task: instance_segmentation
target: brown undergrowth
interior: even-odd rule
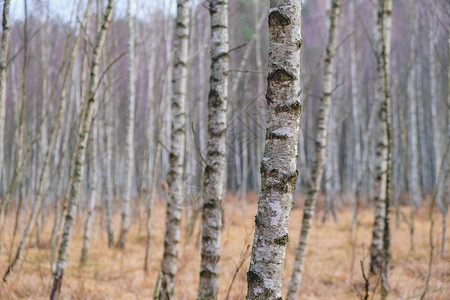
[[[164,205],[158,203],[154,209],[152,245],[149,272],[146,277],[143,271],[145,244],[145,219],[136,220],[130,233],[128,242],[124,251],[108,248],[106,230],[101,228],[101,219],[97,214],[88,262],[83,268],[78,267],[82,243],[83,223],[81,218],[77,220],[71,245],[69,264],[64,276],[62,299],[151,299],[158,274],[163,249]],[[314,221],[300,299],[358,299],[355,289],[364,291],[364,283],[359,261],[363,260],[370,244],[373,218],[372,209],[361,209],[358,214],[357,238],[353,274],[350,269],[352,252],[350,242],[351,208],[343,208],[338,214],[338,224],[331,219],[322,224],[321,216]],[[234,281],[228,299],[244,299],[246,292],[246,273],[249,263],[248,246],[252,242],[254,216],[256,212],[256,197],[249,194],[248,212],[244,222],[240,204],[233,196],[228,196],[225,208],[225,226],[222,237],[219,299],[225,299],[231,282]],[[392,244],[393,266],[391,270],[391,293],[389,299],[418,299],[423,288],[427,272],[429,250],[428,237],[429,223],[427,206],[418,211],[416,218],[416,250],[413,255],[410,250],[408,225],[402,220],[399,228],[395,227],[394,215],[392,218]],[[25,253],[25,258],[7,283],[0,283],[0,299],[47,299],[51,283],[49,238],[53,221],[51,217],[46,222],[47,226],[41,234],[41,242],[38,247],[34,234]],[[195,299],[199,276],[200,252],[197,247],[198,221],[192,238],[187,242],[183,230],[175,299]],[[426,299],[450,299],[450,257],[448,253],[445,257],[435,256],[430,284],[430,293]],[[297,207],[292,210],[283,287],[285,295],[293,265],[295,248],[298,241],[302,214],[302,209]],[[5,271],[13,225],[12,213],[6,227],[0,258],[1,273]],[[441,214],[436,213],[437,226],[435,232],[436,249],[440,249]],[[114,226],[117,234],[120,223],[120,216],[116,215]],[[25,225],[23,215],[20,227],[22,231]],[[406,206],[403,211],[408,212]]]

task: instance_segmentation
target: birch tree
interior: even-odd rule
[[[316,149],[314,165],[312,172],[311,180],[309,184],[304,210],[302,222],[302,226],[299,243],[296,249],[295,254],[294,270],[291,279],[287,299],[291,300],[296,299],[298,294],[303,275],[304,267],[312,220],[318,195],[320,191],[325,153],[327,145],[329,109],[333,87],[333,64],[336,50],[337,30],[339,25],[340,9],[340,0],[331,0],[330,17],[324,67],[323,90],[317,123],[317,131],[315,139]]]
[[[79,199],[81,182],[83,174],[83,169],[85,158],[86,145],[93,117],[99,74],[99,63],[102,50],[105,40],[106,32],[109,26],[112,17],[112,13],[115,2],[114,0],[109,0],[102,25],[97,35],[95,46],[93,52],[91,63],[91,71],[89,85],[89,89],[86,104],[81,113],[76,146],[74,154],[73,178],[70,185],[66,188],[70,191],[69,201],[67,211],[65,218],[65,222],[58,255],[56,270],[53,275],[53,281],[51,291],[50,299],[55,300],[59,299],[63,276],[67,263],[68,252],[73,228],[73,221],[77,204]]]
[[[410,23],[410,56],[409,67],[408,92],[409,101],[408,105],[409,125],[409,137],[408,154],[410,166],[409,169],[410,173],[409,178],[409,191],[415,210],[421,205],[421,193],[419,177],[419,169],[418,163],[419,158],[418,137],[417,106],[416,84],[417,82],[417,71],[416,67],[417,59],[417,39],[416,32],[418,32],[419,22],[416,18],[417,12],[417,4],[415,1],[409,0],[410,9],[409,21]]]
[[[171,131],[169,161],[169,170],[167,175],[168,191],[169,193],[167,201],[165,226],[164,253],[163,259],[161,264],[162,270],[161,299],[172,299],[174,294],[175,279],[177,271],[177,261],[179,249],[180,235],[180,225],[182,212],[181,207],[183,200],[183,182],[185,135],[186,128],[185,119],[185,108],[187,96],[188,52],[189,8],[189,4],[188,0],[177,0],[177,13],[176,20],[173,71],[171,109]]]
[[[125,188],[122,211],[122,219],[120,235],[117,243],[117,247],[123,249],[125,246],[126,239],[130,225],[130,219],[132,195],[132,182],[134,170],[134,130],[135,108],[135,99],[136,95],[135,88],[135,80],[136,76],[135,71],[135,44],[134,23],[132,13],[132,1],[128,0],[128,5],[127,14],[129,34],[128,47],[128,69],[129,73],[128,92],[128,113],[127,133],[125,142],[125,146],[127,155],[125,161],[125,167],[126,177]]]
[[[269,33],[269,54],[267,88],[266,96],[268,109],[268,115],[264,156],[261,162],[261,191],[258,204],[258,210],[255,220],[255,230],[249,271],[247,275],[248,288],[247,293],[247,299],[280,299],[286,246],[288,239],[288,232],[289,218],[296,181],[298,176],[297,165],[298,141],[301,109],[300,100],[300,49],[302,44],[301,31],[301,1],[284,0],[270,1],[270,8],[268,13]]]
[[[112,164],[113,152],[113,117],[114,107],[111,102],[106,108],[105,112],[104,125],[104,129],[106,133],[106,141],[105,145],[106,151],[105,167],[106,171],[106,186],[105,209],[106,221],[108,237],[108,246],[113,248],[114,244],[114,234],[112,222],[112,209],[114,197],[114,180]],[[110,89],[107,89],[104,96],[108,99],[110,99],[111,95]]]
[[[4,135],[5,129],[6,105],[6,78],[7,62],[9,42],[10,29],[9,18],[10,4],[10,0],[3,0],[2,25],[2,33],[0,49],[0,172],[2,171],[4,170],[4,144],[5,139]],[[2,180],[4,181],[6,180],[5,175]],[[0,173],[0,180],[2,175],[1,173]]]
[[[359,201],[359,190],[358,183],[360,178],[362,178],[361,136],[360,117],[360,106],[361,102],[358,85],[357,72],[357,48],[356,44],[357,38],[357,34],[355,31],[355,19],[354,17],[356,13],[355,8],[355,1],[349,1],[350,31],[354,32],[352,37],[350,37],[350,46],[351,82],[352,115],[353,149],[352,175],[351,198],[353,209],[351,232],[351,239],[353,242],[357,215],[357,201]]]
[[[90,243],[90,237],[91,235],[94,210],[98,195],[98,178],[99,174],[97,152],[98,154],[98,118],[95,118],[92,125],[92,129],[89,135],[89,142],[87,143],[91,145],[89,161],[89,170],[88,177],[89,175],[88,185],[89,193],[88,195],[87,212],[84,229],[83,243],[81,252],[80,265],[84,265],[88,258],[88,254]],[[93,110],[95,115],[98,110],[97,105]]]
[[[200,279],[198,294],[198,299],[217,299],[218,285],[220,250],[222,223],[222,205],[225,195],[226,155],[227,106],[228,102],[228,72],[229,68],[228,55],[228,0],[209,0],[209,10],[211,18],[211,64],[210,87],[208,98],[208,135],[206,153],[206,165],[204,173],[202,220],[202,243],[201,256]]]
[[[437,192],[436,196],[438,203],[442,203],[442,185],[438,184],[437,179],[442,157],[442,136],[439,115],[439,107],[438,102],[436,72],[437,67],[436,58],[436,31],[432,16],[430,15],[429,18],[430,22],[429,23],[429,67],[430,89],[431,115],[433,137],[434,161],[434,176]],[[431,1],[430,14],[436,13],[434,6],[434,1]]]
[[[392,150],[390,113],[391,109],[389,69],[390,65],[390,45],[391,15],[392,5],[391,0],[378,0],[375,14],[375,53],[377,69],[377,74],[375,86],[375,101],[380,102],[379,116],[380,128],[376,152],[377,157],[375,191],[375,214],[371,249],[371,260],[370,271],[381,275],[382,283],[382,298],[385,299],[388,292],[388,271],[390,263],[390,218],[391,164],[391,148]]]

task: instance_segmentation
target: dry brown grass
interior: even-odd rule
[[[91,245],[89,260],[84,268],[79,267],[82,238],[82,222],[77,221],[71,247],[69,264],[65,273],[62,291],[63,299],[142,299],[151,298],[159,269],[163,248],[164,206],[160,203],[155,207],[153,223],[152,252],[149,275],[145,276],[143,270],[145,242],[144,219],[141,226],[135,223],[125,251],[121,252],[107,247],[105,230],[101,230],[99,221],[96,224]],[[344,209],[338,213],[339,223],[330,220],[324,224],[316,218],[312,231],[306,268],[306,272],[301,289],[301,299],[357,299],[355,288],[362,289],[363,283],[359,262],[363,257],[363,244],[366,250],[370,243],[373,217],[370,209],[360,211],[358,219],[356,261],[352,280],[350,269],[351,254],[350,235],[351,209]],[[393,268],[391,272],[391,299],[399,299],[420,294],[424,284],[427,270],[429,250],[428,238],[429,224],[427,213],[428,208],[423,208],[418,213],[416,220],[416,251],[414,255],[410,253],[409,234],[407,225],[403,222],[397,230],[393,221],[392,236]],[[34,237],[26,251],[25,258],[7,284],[0,284],[0,299],[47,299],[51,282],[49,238],[51,229],[52,220],[48,220],[43,236],[43,245],[37,248]],[[251,196],[253,203],[248,205],[248,213],[244,223],[239,205],[229,196],[226,207],[226,224],[222,238],[222,246],[219,299],[224,299],[240,258],[247,246],[251,244],[253,236],[252,230],[256,209],[255,196]],[[176,299],[195,299],[198,282],[200,254],[196,246],[198,225],[193,237],[187,244],[183,234],[176,291]],[[448,255],[443,258],[436,254],[430,285],[432,292],[427,299],[450,299],[450,260]],[[295,248],[299,238],[302,210],[296,207],[291,213],[290,241],[287,248],[287,259],[283,285],[285,294],[292,268]],[[246,291],[246,273],[249,261],[248,257],[237,275],[229,299],[244,299]],[[7,232],[2,239],[4,243],[0,259],[1,273],[5,271],[11,232]],[[436,249],[440,248],[440,215],[436,214],[438,220],[435,232]],[[6,229],[12,231],[12,216],[8,221]],[[120,221],[117,215],[116,222],[116,233]],[[26,225],[22,220],[21,229]]]

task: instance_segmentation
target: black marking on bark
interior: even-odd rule
[[[274,189],[275,189],[282,192],[288,192],[290,187],[295,187],[295,185],[298,175],[298,170],[296,170],[290,174],[284,174],[281,176],[273,176],[274,177],[278,177],[278,180],[272,183],[268,183],[267,185]],[[272,171],[271,174],[272,175]]]
[[[269,106],[272,102],[273,104],[273,93],[271,88],[270,85],[267,88],[266,97],[266,101]]]
[[[225,129],[218,131],[213,131],[209,129],[208,132],[209,133],[211,137],[220,137],[224,135],[225,135],[226,131],[226,129]]]
[[[177,61],[174,66],[174,67],[183,66],[181,67],[186,67],[187,65],[185,62],[181,61]]]
[[[284,112],[288,112],[293,111],[296,113],[301,113],[301,109],[302,107],[299,101],[298,100],[294,100],[296,101],[285,103],[284,103],[275,107],[275,112],[277,113]]]
[[[269,26],[285,26],[290,24],[291,22],[290,18],[283,13],[278,9],[276,9],[269,14],[268,18]]]
[[[267,174],[268,172],[269,171],[267,167],[267,164],[264,160],[261,162],[260,171],[262,174]]]
[[[221,53],[220,53],[217,55],[211,58],[212,61],[215,62],[216,62],[221,59],[225,59],[228,58],[228,52],[223,52]]]
[[[214,278],[212,277],[217,278],[218,276],[218,274],[214,272],[212,272],[209,270],[201,270],[200,275],[200,277],[205,278]]]
[[[278,139],[285,140],[289,138],[289,135],[287,134],[276,133],[272,130],[267,130],[266,139]]]
[[[258,216],[256,214],[255,219],[255,226],[258,227],[262,226],[262,224],[259,220]]]
[[[256,283],[263,283],[263,282],[262,278],[255,272],[250,270],[247,273],[247,280],[249,284]]]
[[[216,209],[218,207],[217,202],[218,201],[212,200],[205,202],[203,206],[203,208],[208,209]]]
[[[301,38],[296,42],[297,48],[297,50],[300,50],[301,46],[302,48],[303,43],[303,39]]]
[[[223,101],[222,100],[217,90],[210,90],[208,97],[208,107],[211,107],[215,108],[220,107]]]
[[[207,155],[211,157],[212,156],[220,156],[225,154],[220,151],[216,150],[209,150],[207,153]]]
[[[214,24],[216,25],[212,25],[211,28],[211,29],[215,29],[220,28],[227,29],[227,26],[226,26],[222,24]]]
[[[205,168],[205,175],[208,175],[213,172],[213,168],[211,166],[207,165]]]
[[[274,240],[274,243],[281,246],[285,246],[289,241],[288,234],[285,234],[285,235],[278,237]]]
[[[186,26],[184,22],[177,22],[176,25],[176,27],[181,28],[186,28]],[[180,8],[182,7],[180,6],[179,6]]]
[[[277,169],[273,169],[270,171],[270,175],[268,176],[273,177],[278,177],[278,170]]]
[[[269,72],[268,78],[269,80],[273,80],[282,82],[287,81],[292,81],[296,79],[296,77],[294,74],[283,68],[277,68],[276,70],[270,73]]]

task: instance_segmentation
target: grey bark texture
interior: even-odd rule
[[[381,103],[379,114],[380,127],[379,138],[376,149],[377,161],[376,167],[375,192],[375,216],[371,249],[371,261],[370,270],[381,275],[381,293],[382,299],[386,299],[389,292],[389,272],[391,256],[390,251],[390,217],[392,158],[391,115],[390,74],[391,19],[392,4],[391,0],[378,0],[376,11],[376,20],[375,24],[376,32],[376,40],[375,53],[377,64],[377,76],[376,83],[375,100]]]
[[[172,299],[174,295],[175,279],[177,271],[177,261],[179,249],[180,235],[180,225],[182,213],[183,195],[183,180],[185,140],[185,133],[186,129],[185,118],[185,109],[187,96],[188,54],[189,8],[188,0],[177,0],[177,11],[175,31],[173,72],[172,87],[173,89],[171,103],[171,132],[169,160],[169,170],[167,175],[168,191],[169,195],[167,200],[164,245],[164,254],[162,262],[162,272],[161,299]]]
[[[126,152],[125,167],[126,176],[125,179],[125,188],[122,211],[122,220],[120,233],[117,244],[117,247],[121,249],[125,247],[126,240],[130,225],[132,193],[134,166],[134,130],[136,89],[135,86],[136,77],[135,68],[135,59],[134,22],[132,14],[132,1],[128,0],[128,4],[127,15],[129,31],[128,50],[128,69],[129,73],[128,100],[128,114],[127,133],[125,143]]]
[[[409,101],[408,107],[409,121],[409,141],[408,150],[410,167],[409,169],[410,173],[409,178],[409,191],[412,202],[416,210],[420,205],[422,200],[419,177],[419,162],[418,133],[417,110],[417,95],[416,91],[417,75],[416,62],[417,64],[417,38],[416,34],[419,28],[419,23],[417,19],[417,5],[416,1],[411,0],[409,1],[410,9],[410,14],[409,18],[411,34],[410,41],[410,53],[408,91]]]
[[[202,219],[202,238],[200,280],[197,299],[217,299],[218,285],[221,235],[222,225],[222,203],[225,197],[226,155],[227,110],[228,98],[228,73],[229,69],[228,50],[228,0],[210,0],[209,5],[211,20],[211,38],[210,42],[211,62],[210,89],[208,97],[208,133],[206,153],[206,165],[204,173]]]
[[[281,299],[281,290],[286,246],[288,239],[289,214],[291,210],[295,185],[298,176],[297,165],[298,142],[301,110],[300,97],[301,88],[300,79],[300,49],[302,44],[301,31],[301,1],[286,0],[270,1],[270,8],[268,13],[269,33],[269,41],[268,84],[266,96],[268,111],[268,115],[264,155],[261,162],[261,190],[259,198],[257,215],[255,219],[255,230],[249,271],[247,275],[248,288],[247,293],[247,299]]]
[[[375,9],[375,52],[376,64],[375,101],[381,103],[378,115],[380,124],[379,133],[377,136],[378,140],[376,144],[376,153],[377,159],[375,169],[376,174],[375,179],[375,199],[374,224],[372,233],[371,258],[370,271],[377,273],[381,270],[383,263],[383,248],[384,226],[386,214],[386,203],[390,180],[388,172],[389,164],[389,129],[388,123],[391,117],[387,115],[390,104],[390,95],[385,90],[389,91],[389,87],[385,85],[389,83],[388,66],[389,50],[386,46],[391,44],[387,39],[390,38],[390,18],[391,6],[390,1],[383,0],[379,0]]]
[[[4,169],[3,161],[4,163],[4,136],[5,126],[6,104],[6,78],[7,62],[9,41],[10,29],[9,18],[10,4],[10,0],[6,0],[3,2],[2,23],[2,33],[0,49],[0,170]],[[0,180],[3,173],[3,171],[0,175]]]

